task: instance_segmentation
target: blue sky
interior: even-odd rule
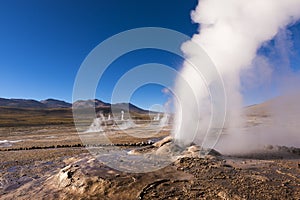
[[[89,52],[101,42],[113,35],[129,29],[148,26],[163,27],[179,31],[190,36],[196,33],[197,25],[192,23],[190,17],[190,11],[195,8],[198,0],[154,0],[150,1],[132,0],[125,1],[117,0],[101,1],[47,0],[42,1],[38,0],[3,0],[0,7],[0,23],[1,27],[0,36],[0,97],[9,98],[25,98],[41,100],[48,98],[55,98],[71,102],[73,85],[79,67]],[[96,97],[105,101],[110,102],[110,94],[114,84],[125,72],[138,65],[151,62],[158,62],[176,68],[180,68],[182,59],[169,53],[150,49],[127,54],[116,60],[109,68],[100,83],[106,87],[98,88]],[[136,91],[132,98],[132,102],[144,108],[148,108],[153,104],[162,104],[169,98],[161,92],[162,87],[157,85],[150,86],[148,85]],[[299,56],[300,42],[299,37],[300,25],[289,28],[294,34],[294,53],[291,57],[291,64],[297,72],[300,61]],[[261,92],[257,88],[245,95],[249,104],[265,100],[270,96],[260,99],[254,98]]]
[[[274,39],[263,44],[261,48],[258,50],[257,55],[262,56],[266,59],[272,71],[271,77],[266,76],[262,76],[264,80],[262,81],[254,87],[246,87],[242,92],[244,100],[244,104],[248,105],[260,103],[276,97],[277,96],[284,95],[288,92],[299,92],[299,88],[297,87],[300,83],[300,72],[299,74],[300,66],[300,23],[296,22],[285,29],[280,31]],[[256,76],[260,76],[259,72],[256,70]],[[262,67],[258,65],[257,67]]]
[[[0,96],[7,98],[24,98],[37,99],[56,98],[71,101],[73,85],[77,72],[82,62],[89,52],[101,42],[113,35],[126,30],[139,27],[154,26],[169,28],[179,31],[191,36],[197,30],[197,25],[191,23],[190,12],[197,4],[196,0],[184,2],[180,0],[150,1],[131,0],[127,1],[112,0],[108,1],[60,1],[54,0],[36,1],[30,0],[24,1],[8,0],[2,2],[0,8],[0,22],[1,26],[0,39],[0,71],[1,75],[0,84]],[[111,100],[108,94],[113,79],[118,77],[132,66],[145,63],[149,61],[162,63],[176,67],[180,65],[179,61],[166,53],[162,54],[156,51],[149,51],[144,53],[138,52],[134,54],[125,56],[119,59],[111,66],[111,70],[107,74],[107,88],[101,88],[96,97],[107,101]],[[160,93],[160,88],[156,86],[152,89],[145,86],[146,94]],[[144,98],[136,99],[136,103],[143,107],[149,105],[143,100],[149,100],[149,95]],[[161,103],[165,100],[157,98],[153,103]]]

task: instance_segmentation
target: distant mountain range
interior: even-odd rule
[[[68,103],[67,102],[53,99],[49,99],[40,101],[35,100],[21,99],[10,99],[0,98],[0,106],[6,107],[21,108],[68,108],[72,107],[72,104]]]
[[[119,111],[128,109],[131,111],[139,113],[147,113],[150,111],[142,109],[130,103],[120,103],[114,104],[106,103],[102,101],[97,99],[87,100],[79,100],[75,102],[72,104],[64,101],[53,99],[48,99],[40,101],[27,99],[10,99],[0,98],[0,107],[22,108],[40,109],[55,108],[72,108],[72,106],[77,109],[92,108],[95,104],[95,107],[97,111],[102,110],[105,112],[110,112],[111,110],[111,106],[114,110]]]

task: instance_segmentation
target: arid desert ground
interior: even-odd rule
[[[11,110],[7,108],[1,108],[0,149],[0,199],[241,199],[300,199],[300,151],[299,146],[266,144],[262,150],[250,153],[225,154],[216,149],[204,156],[200,156],[201,149],[197,146],[189,146],[184,149],[177,150],[177,157],[168,163],[152,162],[152,166],[158,170],[147,172],[147,167],[142,158],[148,155],[172,154],[176,148],[169,137],[171,124],[157,132],[142,124],[138,127],[134,127],[123,130],[110,130],[104,137],[102,133],[94,133],[90,132],[78,134],[72,122],[72,110],[64,109],[42,113],[30,110]],[[247,118],[246,128],[265,126],[274,125],[268,107],[271,103],[267,103],[246,108]],[[106,153],[96,156],[89,151],[90,148],[101,149],[101,152],[118,151],[121,156],[108,156],[108,164],[104,163]],[[129,152],[138,159],[127,162]],[[134,171],[134,167],[145,172],[137,173],[125,171],[128,169]],[[297,126],[293,120],[289,120],[290,126]],[[98,142],[107,140],[104,138],[109,138],[110,144]],[[80,137],[91,138],[82,142]],[[139,137],[135,137],[137,132],[141,132]],[[97,142],[93,138],[98,138]],[[124,158],[122,156],[125,151]]]

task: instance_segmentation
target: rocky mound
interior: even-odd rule
[[[279,160],[265,160],[249,159],[230,157],[225,157],[213,150],[203,152],[198,146],[192,146],[182,149],[173,144],[170,136],[147,147],[132,150],[130,154],[136,155],[141,154],[172,154],[176,156],[175,161],[169,165],[156,171],[147,173],[128,173],[116,170],[109,167],[100,162],[89,154],[85,154],[69,159],[65,160],[65,166],[57,171],[53,174],[46,174],[44,178],[34,182],[30,182],[21,187],[13,193],[5,194],[0,199],[28,199],[34,197],[34,199],[128,199],[227,199],[240,200],[244,199],[248,200],[257,199],[300,199],[300,176],[299,159]]]
[[[171,155],[176,159],[184,157],[199,157],[208,155],[215,156],[221,156],[221,154],[215,150],[213,149],[202,149],[198,146],[194,145],[189,146],[184,148],[176,145],[177,144],[173,143],[173,139],[170,135],[157,142],[153,144],[146,147],[135,149],[130,151],[129,154],[135,155],[149,153],[149,154],[164,155]]]

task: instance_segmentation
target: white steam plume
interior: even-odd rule
[[[242,121],[239,117],[242,105],[242,97],[240,93],[240,73],[249,67],[257,55],[257,50],[261,47],[263,43],[270,40],[275,37],[279,30],[284,30],[288,24],[295,23],[300,17],[300,0],[200,0],[196,9],[191,15],[194,22],[200,24],[199,29],[199,34],[195,34],[192,38],[192,41],[198,44],[205,50],[216,66],[224,81],[228,104],[228,110],[226,122],[226,128],[241,126]],[[194,142],[201,144],[206,132],[211,114],[208,105],[210,100],[206,85],[209,85],[213,80],[206,80],[205,83],[191,66],[188,61],[185,61],[181,74],[186,80],[190,86],[197,100],[197,104],[191,102],[191,98],[186,93],[186,89],[182,81],[178,80],[175,87],[176,94],[180,100],[175,117],[175,124],[173,132],[175,139],[181,144],[187,144]],[[201,63],[201,55],[193,49],[193,44],[189,41],[181,46],[184,53],[188,59],[196,62]],[[196,137],[190,131],[193,127],[197,126],[198,119],[203,122],[198,127],[198,131]]]

